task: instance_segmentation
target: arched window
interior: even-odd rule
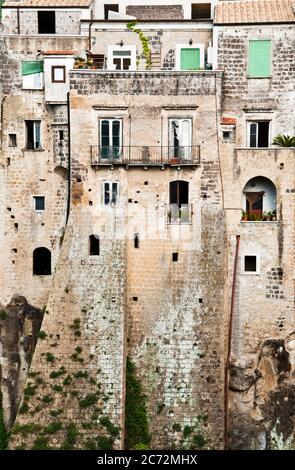
[[[89,248],[89,252],[90,256],[99,256],[100,254],[100,240],[98,235],[96,235],[92,234],[89,238],[90,245]]]
[[[50,250],[44,247],[39,247],[34,250],[33,255],[33,275],[51,275],[51,254]]]
[[[258,176],[249,180],[246,184],[243,190],[243,219],[254,221],[265,220],[276,220],[276,190],[275,186],[269,178]]]

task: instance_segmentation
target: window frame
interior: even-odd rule
[[[107,121],[109,122],[109,130],[112,130],[109,134],[109,140],[110,142],[113,138],[112,129],[112,125],[110,125],[110,123],[114,123],[112,122],[117,121],[120,123],[119,138],[119,147],[118,145],[119,152],[117,159],[121,158],[123,143],[123,118],[121,117],[113,117],[107,116],[109,117],[99,117],[98,122],[98,146],[101,153],[101,149],[105,146],[102,145],[102,125],[103,121]],[[102,158],[108,159],[108,157],[106,157],[102,156]],[[113,145],[109,145],[108,147],[113,147]],[[113,156],[112,156],[112,158],[117,158]]]
[[[192,158],[193,136],[193,118],[192,116],[186,117],[188,116],[181,116],[183,117],[175,116],[176,117],[170,116],[172,117],[168,117],[168,149],[169,159],[174,158],[174,157],[175,156],[171,155],[171,150],[175,149],[175,145],[172,145],[170,140],[171,138],[171,126],[173,121],[181,121],[182,123],[185,121],[189,121],[190,123],[190,136],[189,134],[190,140],[190,145],[186,146],[182,145],[179,145],[179,148],[184,147],[189,147],[187,148],[191,150],[187,153],[189,154],[184,156],[180,158],[184,160],[189,160]]]
[[[113,208],[117,206],[119,201],[119,181],[114,181],[104,180],[102,183],[102,204],[104,207],[108,207]],[[109,190],[109,194],[110,196],[109,201],[107,204],[105,201],[105,194],[106,192],[105,188],[106,184],[108,184],[110,185]],[[116,185],[117,187],[116,196],[116,200],[117,201],[113,202],[113,186]]]
[[[137,70],[136,59],[136,45],[122,45],[124,46],[116,45],[109,45],[108,48],[107,65],[107,69],[110,70],[118,72],[122,72],[135,71]],[[131,52],[130,56],[131,62],[128,70],[118,69],[117,70],[113,62],[114,57],[113,53],[116,51],[129,51]]]
[[[25,146],[25,150],[38,151],[42,150],[41,128],[41,120],[25,120],[25,135],[26,139]],[[33,124],[33,147],[29,147],[28,144],[28,131],[27,124],[28,122],[32,122]],[[40,138],[39,145],[37,148],[36,144],[36,123],[39,123],[39,134]]]
[[[22,89],[25,90],[43,90],[44,86],[44,61],[42,60],[23,60],[21,63],[21,67],[22,67],[21,71],[22,79]],[[27,74],[23,75],[23,64],[30,62],[43,63],[43,70],[36,73],[27,75]],[[38,77],[38,83],[36,83],[37,79]]]
[[[8,132],[8,147],[14,148],[17,147],[17,134],[15,133],[10,132],[9,134]],[[12,136],[15,136],[15,144],[12,144],[12,138],[13,140]]]
[[[66,83],[66,66],[64,65],[51,65],[51,83]],[[56,80],[54,77],[55,69],[62,69],[63,71],[63,80]]]
[[[205,47],[203,43],[195,43],[189,44],[189,42],[186,44],[178,44],[176,45],[175,54],[176,59],[175,62],[175,69],[178,71],[182,71],[181,66],[181,50],[184,49],[199,49],[200,51],[200,69],[205,68]],[[185,70],[189,73],[190,70]]]
[[[37,9],[37,19],[38,35],[56,35],[57,33],[57,14],[56,16],[57,11],[54,9],[44,8],[46,9]],[[39,32],[40,26],[39,14],[43,15],[46,13],[54,14],[54,32]]]
[[[38,213],[43,213],[45,211],[45,196],[37,195],[33,195],[33,203],[34,211]],[[37,198],[43,198],[44,203],[43,206],[44,208],[42,209],[37,209],[36,206],[36,202]]]
[[[260,274],[260,255],[256,253],[251,253],[249,252],[245,253],[241,256],[241,273],[246,275],[253,276],[259,276]],[[256,257],[256,271],[246,271],[245,268],[245,258],[249,256],[254,257]]]
[[[247,148],[254,149],[258,149],[269,148],[271,145],[272,140],[270,136],[271,136],[271,119],[247,119],[247,138],[246,140],[247,144]],[[258,146],[259,124],[261,122],[268,122],[268,146],[266,147],[260,147]],[[254,147],[250,145],[251,143],[251,133],[250,135],[251,129],[251,125],[254,125],[252,124],[256,124],[256,146]]]
[[[267,79],[272,77],[273,73],[273,51],[272,42],[271,38],[251,38],[248,40],[247,49],[247,78],[250,79]],[[260,41],[267,41],[270,43],[269,64],[269,75],[251,75],[250,72],[250,43],[253,42],[258,42]]]

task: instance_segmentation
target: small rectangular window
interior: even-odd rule
[[[211,17],[211,4],[209,3],[193,3],[191,6],[191,15],[192,19],[210,19]]]
[[[170,161],[181,159],[187,160],[191,158],[192,152],[192,119],[188,118],[183,119],[169,119],[169,155]]]
[[[56,32],[56,24],[55,11],[38,11],[38,33],[41,34],[55,34]]]
[[[25,121],[26,129],[26,148],[34,150],[41,149],[41,137],[40,132],[41,122],[39,121]]]
[[[98,235],[94,235],[94,234],[89,237],[90,248],[89,246],[89,252],[90,256],[99,256],[100,254],[100,240]]]
[[[250,255],[252,256],[245,256],[244,259],[244,271],[247,272],[257,272],[257,258],[258,257]]]
[[[66,70],[65,66],[52,66],[51,69],[51,79],[52,83],[65,83],[66,79]]]
[[[104,19],[107,20],[109,19],[109,13],[110,11],[119,12],[119,4],[105,4],[104,7]]]
[[[34,207],[35,211],[44,211],[45,209],[45,197],[43,196],[34,196]]]
[[[113,206],[117,205],[118,191],[118,183],[116,182],[104,182],[103,185],[103,199],[104,205]]]
[[[248,74],[250,78],[256,78],[271,77],[271,40],[249,40],[249,49],[248,70]]]
[[[17,138],[16,134],[9,134],[9,146],[12,147],[16,147],[17,145]]]
[[[255,122],[249,121],[248,124],[248,145],[251,147],[255,148],[260,147],[265,148],[269,147],[269,126],[270,122],[268,121],[259,121]]]

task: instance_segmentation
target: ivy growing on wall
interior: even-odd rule
[[[138,35],[142,45],[143,53],[145,60],[145,68],[150,70],[151,66],[151,51],[149,41],[148,39],[141,30],[135,27],[137,22],[133,21],[128,23],[127,24],[127,29],[130,31],[134,32]]]
[[[9,436],[6,430],[4,423],[3,415],[2,402],[2,392],[0,392],[0,450],[6,450],[8,446]]]
[[[146,398],[143,393],[141,384],[135,374],[135,369],[131,360],[127,357],[126,374],[126,386],[125,411],[126,415],[125,422],[126,431],[125,446],[126,449],[149,449],[151,438],[149,433],[146,403]]]

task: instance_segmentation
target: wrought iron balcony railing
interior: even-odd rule
[[[166,219],[168,224],[190,224],[192,221],[193,208],[192,204],[167,204],[166,215]]]
[[[109,165],[113,166],[117,165],[150,166],[163,166],[168,165],[177,166],[181,165],[196,166],[200,164],[200,146],[183,146],[179,147],[165,146],[122,146],[118,147],[112,146],[91,146],[91,166],[98,166]]]

